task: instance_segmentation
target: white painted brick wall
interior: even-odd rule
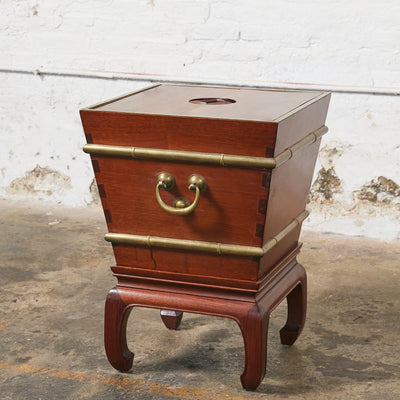
[[[84,0],[69,1],[0,0],[0,153],[0,197],[41,198],[66,204],[81,205],[91,202],[89,187],[93,177],[88,157],[81,152],[84,139],[78,113],[79,108],[148,85],[146,81],[110,80],[61,76],[38,76],[4,71],[28,70],[100,71],[157,75],[162,79],[170,77],[189,81],[234,82],[238,84],[251,81],[260,86],[288,82],[320,85],[336,85],[339,91],[347,86],[382,87],[400,93],[400,2],[393,0],[379,1],[349,0],[254,0],[250,2],[207,0]],[[399,204],[398,196],[387,197],[388,201],[374,203],[359,199],[357,193],[372,180],[382,176],[400,184],[400,96],[334,93],[327,122],[331,132],[323,139],[323,147],[317,169],[333,167],[341,185],[331,200],[313,201],[308,205],[314,211],[307,225],[316,229],[393,238],[400,237]],[[51,178],[38,176],[36,166],[55,172]],[[59,186],[53,184],[59,178]]]

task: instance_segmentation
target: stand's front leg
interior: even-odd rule
[[[109,361],[114,368],[120,371],[125,372],[131,369],[133,361],[134,354],[128,349],[126,337],[126,327],[128,318],[132,308],[125,304],[121,298],[116,288],[112,288],[108,294],[105,305],[105,316],[104,339],[106,354]]]
[[[286,345],[293,345],[299,336],[305,324],[307,301],[307,284],[306,273],[303,266],[297,263],[296,267],[299,278],[298,277],[299,283],[287,296],[287,320],[285,326],[280,331],[281,344]]]
[[[241,318],[240,324],[244,340],[245,348],[245,367],[241,377],[242,386],[247,390],[254,390],[258,387],[265,375],[266,367],[267,339],[268,335],[269,313],[262,314],[257,305],[254,305],[242,319]]]

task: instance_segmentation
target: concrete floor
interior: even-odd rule
[[[111,247],[102,238],[106,228],[99,207],[75,210],[30,208],[8,204],[3,199],[0,203],[1,254],[0,325],[0,399],[54,400],[59,399],[206,399],[211,400],[234,399],[348,399],[387,400],[400,398],[400,296],[399,285],[400,245],[362,239],[305,233],[302,237],[304,244],[299,260],[306,266],[309,282],[308,315],[305,329],[295,345],[288,348],[279,344],[279,330],[285,319],[285,304],[280,305],[271,317],[266,378],[255,393],[247,392],[241,388],[239,377],[242,370],[244,355],[242,338],[235,321],[186,313],[179,331],[169,331],[162,324],[157,310],[135,309],[128,323],[129,346],[135,353],[134,367],[130,373],[120,374],[109,365],[103,350],[103,311],[105,295],[116,282],[108,267],[114,263]]]

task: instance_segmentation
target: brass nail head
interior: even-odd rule
[[[169,191],[173,189],[175,185],[175,180],[174,176],[167,172],[160,172],[162,173],[158,173],[156,178],[157,180],[158,185],[161,185],[162,189]]]
[[[185,208],[191,205],[190,201],[183,197],[176,197],[173,202],[173,206],[176,208]]]
[[[198,174],[193,174],[189,176],[187,183],[190,190],[195,191],[197,186],[199,188],[200,192],[204,192],[207,188],[208,186],[206,181],[204,177]]]

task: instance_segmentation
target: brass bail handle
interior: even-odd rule
[[[156,198],[162,209],[172,214],[179,215],[186,215],[194,211],[197,206],[199,202],[201,192],[203,192],[206,190],[207,186],[206,180],[201,175],[197,174],[193,174],[189,177],[187,182],[189,190],[196,192],[194,200],[192,204],[185,198],[176,198],[174,201],[174,206],[170,206],[164,203],[161,197],[160,193],[160,189],[164,190],[169,191],[175,186],[175,179],[170,173],[166,172],[162,172],[158,174],[157,173]]]

